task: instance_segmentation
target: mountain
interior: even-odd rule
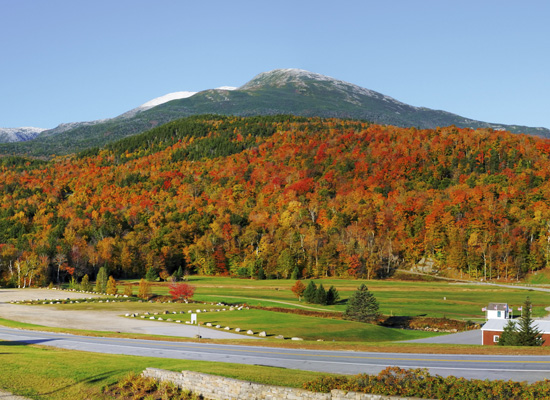
[[[142,132],[176,119],[196,114],[217,114],[242,116],[288,114],[308,117],[345,118],[367,120],[375,123],[405,127],[433,128],[453,125],[466,128],[485,128],[550,137],[550,129],[492,123],[469,119],[449,112],[408,105],[383,94],[346,82],[315,73],[297,69],[279,69],[260,74],[244,85],[234,90],[223,88],[207,90],[157,105],[147,109],[134,109],[116,118],[88,123],[80,123],[68,129],[62,128],[44,132],[32,142],[0,145],[0,154],[8,153],[38,155],[66,154],[97,146],[101,147],[110,142]]]
[[[21,127],[19,128],[0,128],[0,142],[13,142],[26,141],[31,140],[37,137],[41,132],[45,131],[45,129],[32,127]]]

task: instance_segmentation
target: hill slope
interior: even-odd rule
[[[373,125],[361,121],[280,116],[239,118],[235,117],[204,116],[175,121],[108,146],[47,163],[39,162],[32,164],[16,159],[0,168],[0,256],[3,268],[19,258],[23,274],[46,280],[57,277],[56,254],[66,258],[76,277],[96,274],[99,266],[107,265],[113,276],[143,276],[149,267],[168,275],[180,267],[206,274],[227,274],[244,277],[257,274],[260,265],[268,276],[287,278],[295,271],[306,276],[371,276],[388,274],[393,268],[412,266],[424,257],[432,259],[439,268],[480,278],[515,278],[549,266],[548,226],[550,219],[550,140],[483,129],[444,128],[432,130]],[[16,277],[4,268],[4,278]]]
[[[246,84],[235,90],[216,89],[199,92],[189,97],[167,102],[147,110],[96,123],[78,126],[72,129],[45,132],[30,143],[13,144],[0,146],[0,153],[23,153],[35,155],[65,154],[115,141],[121,138],[133,135],[182,117],[200,114],[212,114],[246,116],[288,114],[310,117],[345,118],[362,119],[378,123],[406,127],[432,128],[453,125],[460,127],[504,129],[516,133],[523,133],[550,137],[550,130],[543,128],[534,128],[489,123],[468,119],[448,112],[410,106],[385,95],[345,82],[303,70],[288,69],[272,71],[260,74]]]

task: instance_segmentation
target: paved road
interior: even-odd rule
[[[405,368],[428,368],[432,373],[444,376],[453,375],[468,378],[493,379],[508,379],[531,382],[544,379],[550,376],[550,356],[493,356],[471,355],[440,355],[356,352],[346,351],[319,351],[295,349],[289,349],[197,343],[185,343],[128,339],[87,337],[63,334],[20,330],[0,327],[0,339],[7,341],[51,346],[68,349],[105,353],[180,359],[185,359],[235,363],[346,374],[367,373],[377,373],[387,366],[399,366]]]

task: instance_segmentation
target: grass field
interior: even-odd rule
[[[550,293],[475,284],[454,283],[443,281],[426,282],[418,281],[402,281],[382,280],[370,281],[335,279],[322,279],[314,280],[317,284],[322,283],[326,290],[332,285],[337,288],[343,301],[339,304],[331,306],[313,305],[298,301],[290,289],[295,282],[291,280],[246,280],[216,277],[192,276],[188,284],[196,286],[195,299],[201,301],[236,303],[247,303],[251,305],[270,306],[282,306],[276,302],[290,303],[284,307],[297,308],[306,306],[321,310],[342,312],[346,309],[345,301],[362,283],[366,283],[377,299],[380,305],[380,310],[384,315],[443,317],[458,319],[483,320],[485,314],[480,310],[491,302],[503,302],[515,307],[522,305],[528,295],[533,303],[533,315],[539,318],[549,313],[544,309],[550,306]],[[168,294],[168,286],[163,284],[154,286],[154,292],[160,294]]]
[[[480,309],[490,302],[506,302],[517,308],[529,296],[533,304],[533,313],[537,318],[546,315],[545,307],[550,306],[550,293],[472,284],[461,284],[445,282],[391,281],[368,281],[333,279],[314,280],[328,289],[332,284],[338,289],[342,302],[332,306],[313,305],[298,301],[290,289],[294,282],[289,280],[246,280],[226,278],[192,276],[188,283],[196,287],[194,300],[211,303],[218,302],[292,308],[306,308],[337,313],[345,311],[345,301],[364,281],[380,303],[381,312],[387,315],[442,317],[471,320],[482,320],[484,316]],[[1,342],[2,348],[0,355],[0,387],[31,398],[52,399],[92,398],[102,399],[101,388],[115,382],[132,371],[138,373],[149,366],[173,370],[190,370],[216,374],[264,383],[292,386],[297,386],[322,374],[298,371],[292,371],[263,367],[137,357],[94,354]],[[252,309],[240,311],[204,313],[199,315],[200,322],[267,332],[269,345],[290,347],[405,352],[487,353],[516,354],[518,349],[431,345],[389,342],[432,336],[427,332],[391,329],[379,326],[329,318],[322,318],[263,310]],[[135,302],[99,303],[95,302],[39,306],[70,310],[105,310],[134,313],[192,310],[198,308],[220,308],[215,306],[191,304]],[[310,341],[295,343],[268,338],[279,334],[289,337],[298,336]],[[156,295],[168,295],[167,283],[156,283],[151,287]],[[42,329],[33,325],[0,320],[0,324],[12,327]],[[108,336],[144,337],[139,335],[99,333]],[[549,353],[544,349],[538,348],[534,354]],[[47,328],[53,331],[71,331],[62,328]],[[130,281],[119,284],[119,291]],[[181,314],[177,317],[183,320],[189,316]],[[98,334],[93,332],[71,332],[75,333]],[[325,342],[315,342],[319,338]],[[137,293],[136,283],[133,292]]]
[[[37,399],[53,400],[94,399],[109,399],[101,393],[103,387],[115,383],[130,372],[141,373],[145,368],[152,367],[176,371],[187,370],[207,373],[268,384],[298,387],[305,382],[327,374],[322,373],[226,363],[218,363],[100,354],[34,346],[27,346],[11,342],[0,342],[0,388],[24,396]]]

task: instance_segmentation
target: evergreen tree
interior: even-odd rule
[[[379,315],[379,306],[377,301],[373,294],[368,289],[366,285],[362,284],[354,294],[349,298],[346,310],[344,314],[344,318],[362,322],[374,321]]]
[[[111,276],[110,275],[107,284],[106,293],[110,295],[116,295],[118,292],[118,290],[115,279]]]
[[[293,280],[299,280],[301,277],[301,273],[300,269],[298,265],[296,265],[292,273],[291,278]]]
[[[317,287],[314,281],[310,281],[307,286],[305,291],[304,292],[304,298],[306,302],[310,303],[314,303],[317,291]]]
[[[86,273],[82,279],[81,283],[80,284],[80,289],[83,291],[87,292],[91,291],[92,288],[90,283],[89,281],[89,277]]]
[[[183,277],[183,271],[181,265],[176,272],[174,272],[173,276],[175,279],[175,281],[181,281]]]
[[[145,279],[150,282],[156,281],[158,279],[158,275],[154,268],[150,267],[147,271],[146,274]]]
[[[530,299],[531,298],[527,297],[524,303],[522,310],[522,315],[518,324],[517,333],[517,345],[522,346],[541,346],[544,341],[541,333],[537,328],[533,326],[533,320],[531,314],[531,304]]]
[[[514,321],[510,319],[507,324],[506,324],[502,333],[500,336],[498,343],[499,346],[516,346],[518,345],[516,325]]]
[[[98,272],[97,276],[96,277],[96,284],[94,290],[99,293],[105,293],[107,284],[108,277],[107,272],[105,267],[101,267]]]
[[[316,304],[325,305],[327,304],[327,293],[324,288],[322,284],[321,283],[317,289],[315,296],[315,302]]]
[[[327,292],[327,300],[326,304],[328,305],[332,305],[336,303],[340,298],[339,294],[337,290],[334,286],[331,286]]]

